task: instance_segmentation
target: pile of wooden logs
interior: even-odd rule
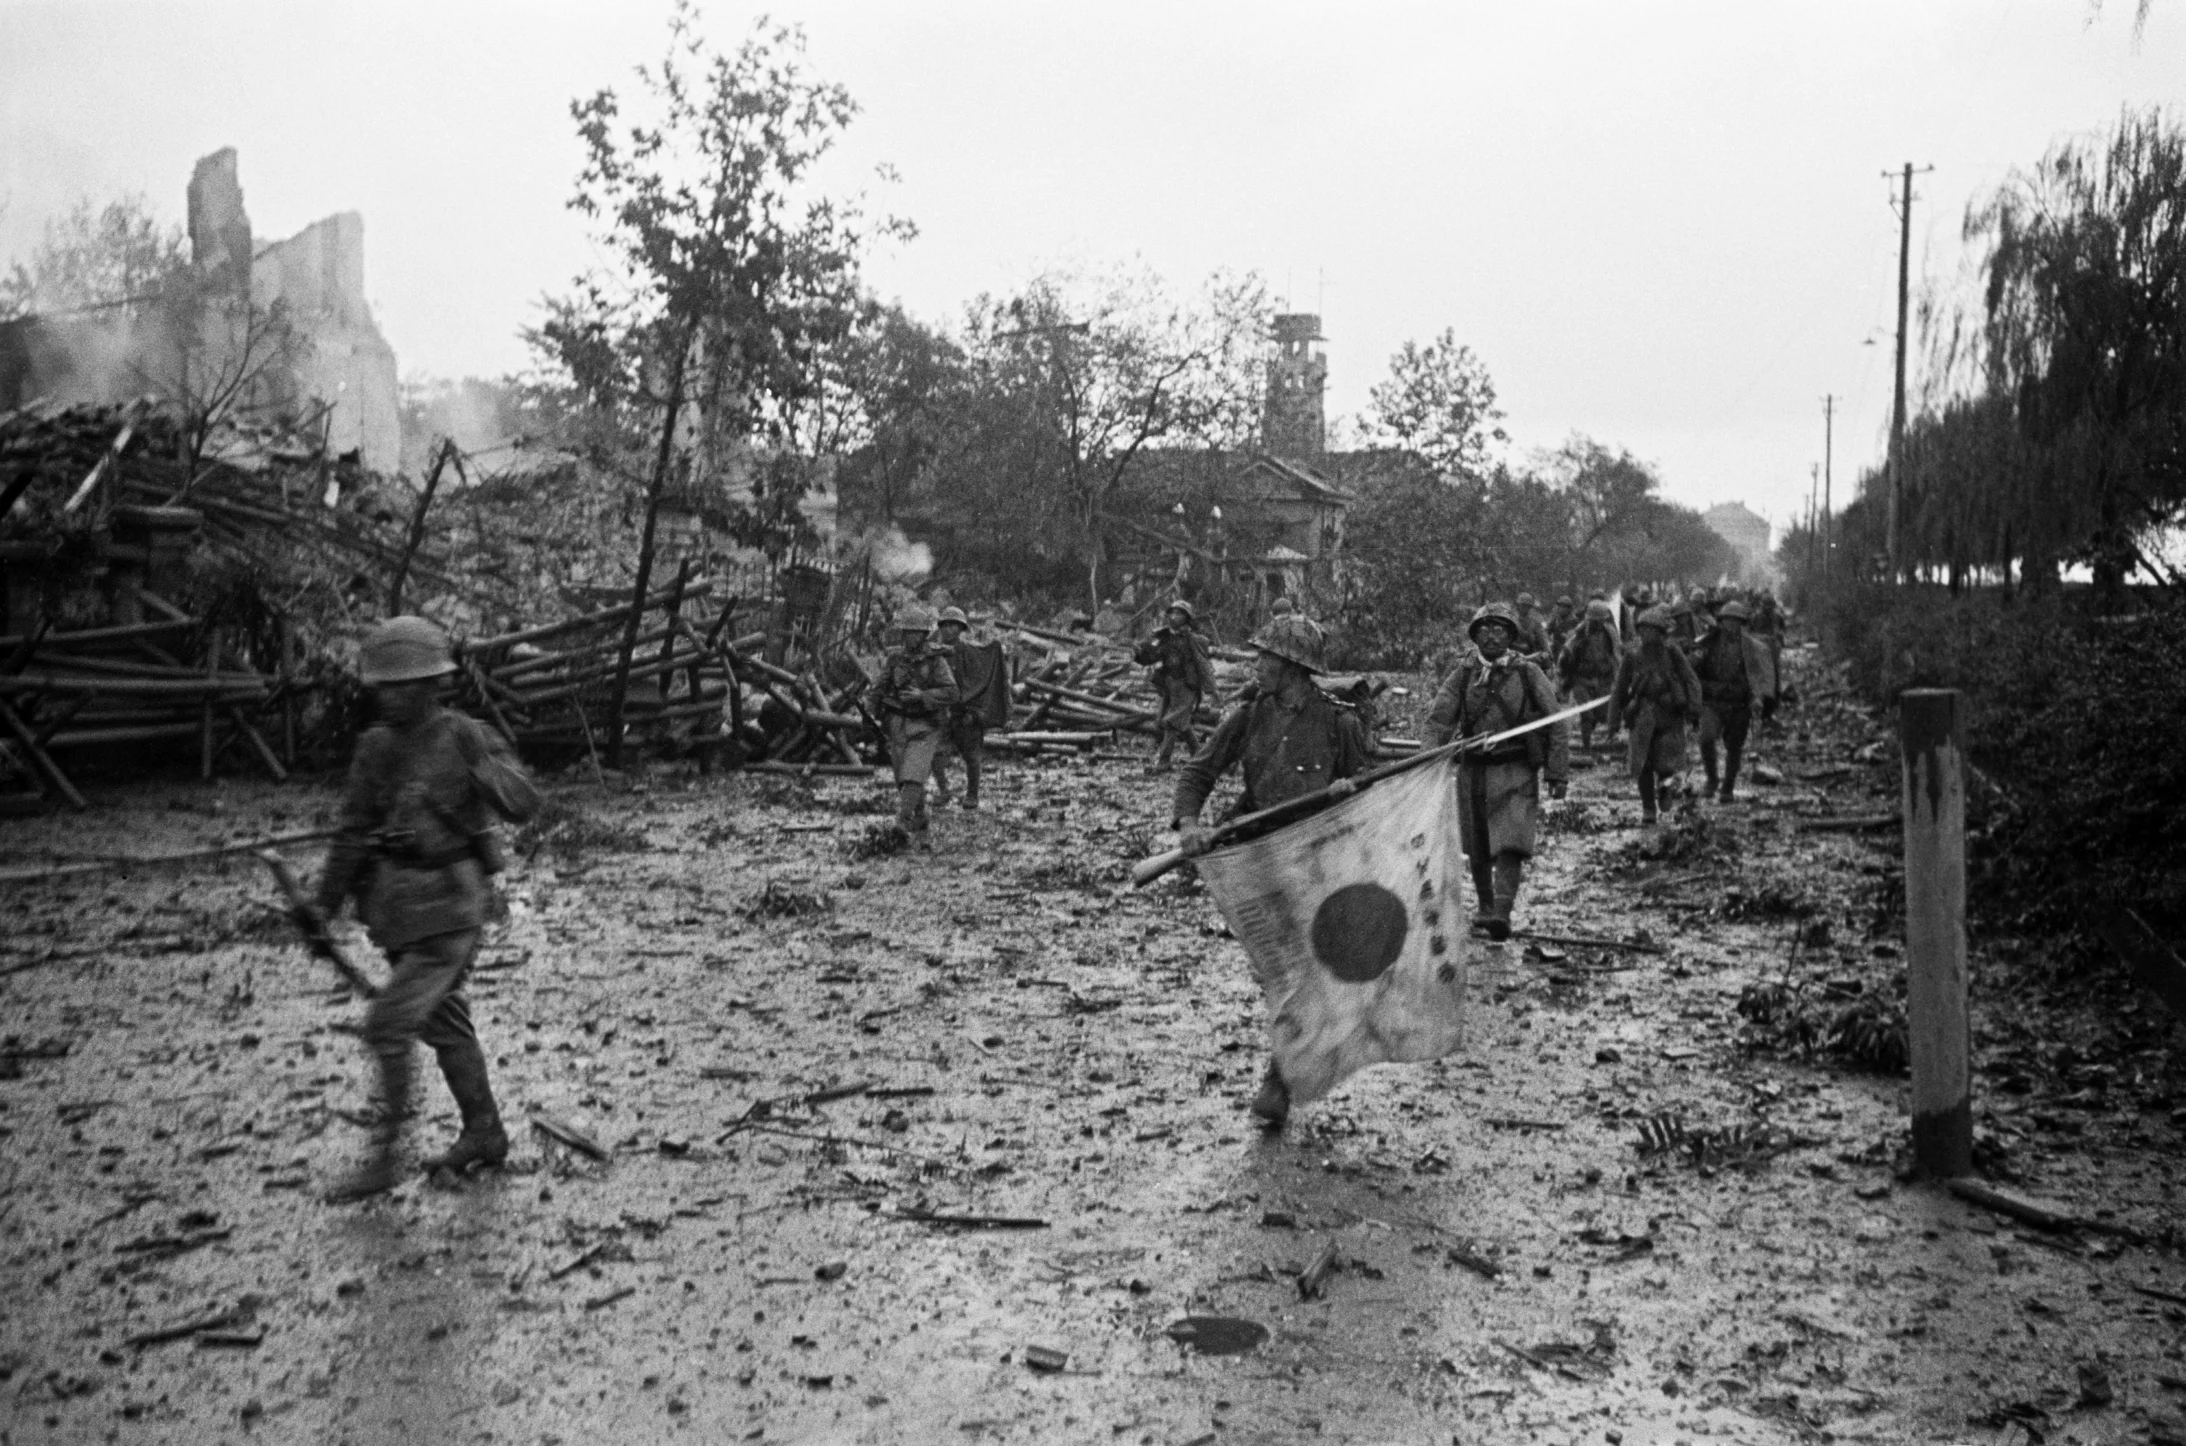
[[[63,632],[41,627],[28,634],[0,637],[0,748],[20,756],[34,778],[80,810],[87,802],[55,755],[124,746],[132,748],[196,739],[201,777],[211,778],[224,751],[238,746],[277,779],[285,779],[294,754],[296,688],[288,677],[258,672],[226,647],[219,631],[162,603],[169,616],[163,621]],[[280,724],[281,752],[271,746],[260,725]],[[34,792],[16,797],[33,806],[40,797]]]
[[[715,601],[716,585],[692,578],[687,570],[645,600],[628,663],[622,722],[625,738],[676,739],[709,764],[717,750],[729,749],[729,765],[871,772],[857,745],[876,737],[858,703],[865,687],[862,674],[848,685],[829,690],[810,665],[796,669],[768,660],[769,629],[733,634],[740,607]],[[632,605],[627,603],[557,622],[463,643],[459,649],[459,700],[523,749],[581,749],[596,760],[611,735],[616,676],[622,669]]]
[[[1135,661],[1135,644],[1094,634],[1066,634],[1020,624],[999,624],[1013,644],[1012,726],[998,740],[1023,749],[1089,747],[1122,733],[1156,734],[1160,702],[1146,667]],[[1194,721],[1202,730],[1215,725],[1223,709],[1252,682],[1254,653],[1249,649],[1214,646],[1209,649],[1215,672],[1215,689],[1203,697]],[[1361,706],[1370,738],[1379,754],[1398,757],[1419,747],[1413,739],[1379,739],[1372,704],[1385,685],[1369,678],[1321,677],[1322,688],[1343,701]]]
[[[1134,661],[1134,644],[1093,634],[1072,635],[1020,624],[1003,624],[1004,634],[1013,644],[1012,720],[998,741],[1028,751],[1042,748],[1089,747],[1123,732],[1154,735],[1161,702],[1148,678],[1148,669]],[[1196,719],[1204,727],[1216,721],[1222,697],[1230,696],[1250,678],[1250,653],[1215,648],[1216,696],[1204,697]]]

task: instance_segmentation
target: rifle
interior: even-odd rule
[[[290,918],[297,924],[311,954],[324,960],[337,970],[349,985],[366,999],[376,998],[379,990],[360,969],[349,960],[332,936],[323,919],[319,919],[294,870],[280,855],[267,848],[258,852],[258,856],[269,868],[288,902]]]
[[[1466,750],[1486,748],[1607,704],[1606,697],[1573,706],[1502,732],[1460,739],[1341,781],[1357,790],[1401,773]],[[1212,829],[1209,851],[1248,832],[1259,833],[1314,811],[1332,801],[1330,786],[1233,819]],[[1142,886],[1174,869],[1191,856],[1179,847],[1142,860],[1131,869],[1134,886]]]

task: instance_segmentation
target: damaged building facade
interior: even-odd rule
[[[373,319],[364,294],[363,217],[351,211],[330,216],[281,241],[256,240],[244,204],[236,152],[229,147],[199,160],[187,189],[191,267],[159,292],[52,315],[31,315],[0,325],[0,413],[38,401],[108,405],[150,395],[192,411],[220,410],[235,420],[275,422],[298,428],[334,457],[352,456],[368,470],[393,473],[402,460],[396,356]]]

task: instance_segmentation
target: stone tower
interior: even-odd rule
[[[1270,362],[1262,425],[1262,446],[1277,456],[1316,458],[1325,450],[1325,422],[1324,403],[1327,366],[1325,354],[1318,344],[1324,340],[1317,314],[1284,314],[1273,317],[1275,352]]]

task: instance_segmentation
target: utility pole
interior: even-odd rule
[[[1833,528],[1831,513],[1831,472],[1833,452],[1833,394],[1825,394],[1825,457],[1822,469],[1822,507],[1820,520],[1823,533],[1821,557],[1821,574],[1825,579],[1830,575]]]
[[[1817,534],[1818,522],[1817,509],[1819,497],[1820,464],[1810,464],[1810,488],[1807,513],[1809,538],[1808,547],[1808,574],[1810,579],[1817,574]]]
[[[1903,438],[1905,422],[1905,384],[1909,282],[1909,258],[1911,189],[1915,166],[1907,161],[1901,171],[1902,190],[1898,206],[1901,224],[1901,240],[1898,274],[1894,393],[1888,456],[1890,479],[1887,522],[1889,564],[1893,582],[1902,578],[1904,564],[1902,532],[1904,506],[1903,463]],[[1898,179],[1885,171],[1885,179]]]

